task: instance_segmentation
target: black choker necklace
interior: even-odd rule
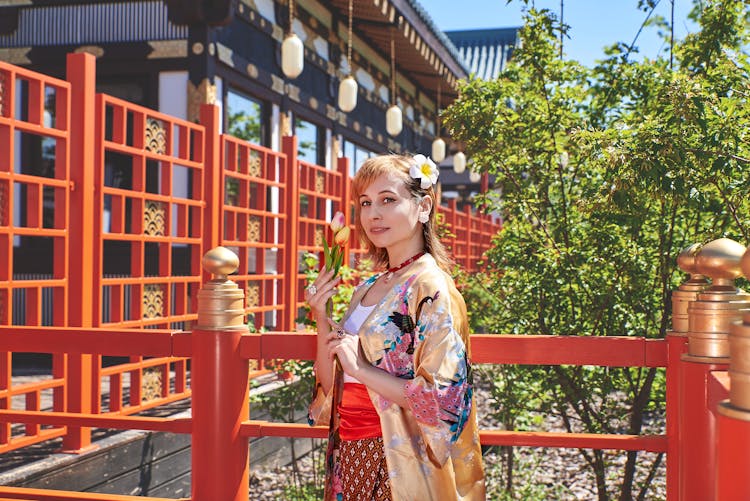
[[[386,283],[391,280],[395,272],[396,272],[407,266],[415,261],[426,253],[422,251],[403,262],[397,266],[389,268],[386,273],[385,279],[384,279]]]

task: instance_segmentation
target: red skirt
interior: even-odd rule
[[[338,406],[338,412],[340,417],[339,434],[341,440],[360,440],[381,437],[382,433],[379,416],[373,405],[365,384],[356,383],[345,383],[341,402]]]

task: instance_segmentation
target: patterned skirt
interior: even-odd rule
[[[339,445],[339,457],[343,489],[343,501],[391,501],[391,493],[382,437],[365,439],[346,441],[341,441]]]

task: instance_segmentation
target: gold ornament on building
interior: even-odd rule
[[[688,355],[695,357],[707,357],[717,359],[715,363],[727,363],[729,355],[729,333],[731,324],[741,319],[743,314],[750,311],[750,295],[737,288],[733,282],[741,275],[740,261],[746,250],[745,246],[725,237],[711,242],[699,249],[695,258],[695,271],[711,279],[712,285],[697,295],[697,299],[688,303]]]
[[[323,228],[319,227],[316,227],[314,233],[314,246],[318,247],[322,247],[323,246],[324,236],[324,232]]]
[[[203,104],[216,104],[217,100],[217,89],[215,84],[212,84],[207,78],[202,80],[197,87],[188,81],[188,97],[188,119],[193,122],[198,122],[200,115],[200,106]]]
[[[101,58],[105,52],[104,48],[100,46],[89,45],[87,46],[82,46],[77,48],[72,52],[77,53],[87,53],[92,55],[96,58]]]
[[[245,323],[244,292],[233,282],[226,277],[236,271],[239,265],[239,259],[235,253],[228,249],[220,246],[211,250],[204,255],[202,262],[204,270],[212,274],[214,278],[208,281],[198,293],[198,317],[196,329],[211,330],[248,330]]]
[[[320,172],[316,172],[315,179],[315,190],[319,193],[325,193],[325,176],[324,174]]]
[[[148,117],[146,121],[146,134],[145,149],[149,152],[162,155],[166,154],[166,135],[165,130],[161,121]]]
[[[144,209],[144,235],[153,236],[161,236],[165,235],[166,217],[166,212],[164,204],[162,202],[152,201],[146,201]]]
[[[143,310],[143,319],[151,319],[163,317],[164,311],[164,291],[162,286],[158,284],[145,284],[143,292]]]
[[[251,216],[248,218],[247,237],[247,241],[253,243],[261,241],[261,219],[257,216]]]
[[[245,290],[245,307],[248,309],[257,307],[260,303],[260,286],[256,283],[248,283]]]
[[[251,150],[248,155],[248,175],[255,177],[261,177],[261,159],[259,154],[257,151]]]
[[[687,333],[689,329],[688,316],[688,306],[691,301],[695,301],[698,297],[698,294],[709,286],[709,282],[705,276],[697,272],[695,258],[702,245],[697,243],[688,247],[681,251],[677,259],[678,268],[690,275],[688,279],[675,290],[672,293],[672,317],[673,331],[676,333]]]

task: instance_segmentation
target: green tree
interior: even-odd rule
[[[559,35],[566,30],[549,11],[529,10],[510,67],[495,81],[470,80],[462,85],[459,99],[445,112],[445,122],[455,139],[464,142],[476,165],[496,176],[503,195],[490,194],[479,202],[504,215],[505,224],[487,258],[492,270],[485,278],[469,277],[468,303],[480,298],[484,307],[480,322],[489,332],[525,334],[664,337],[668,329],[670,312],[669,292],[684,278],[675,267],[676,254],[687,245],[724,236],[746,242],[750,228],[750,203],[745,196],[750,185],[750,106],[750,66],[748,62],[748,9],[741,0],[714,0],[697,3],[691,15],[702,29],[671,48],[674,64],[666,57],[636,62],[629,60],[634,47],[618,44],[607,48],[604,59],[591,69],[560,58]],[[540,370],[498,367],[494,395],[503,410],[506,426],[523,428],[533,423],[520,418],[536,410],[559,415],[569,431],[640,434],[649,411],[664,412],[663,372],[652,368],[549,367],[552,377],[540,377]],[[594,473],[599,499],[644,499],[662,456],[646,465],[636,452],[628,452],[624,466],[613,465],[601,451],[579,451]],[[616,485],[607,482],[610,475],[618,480]]]

